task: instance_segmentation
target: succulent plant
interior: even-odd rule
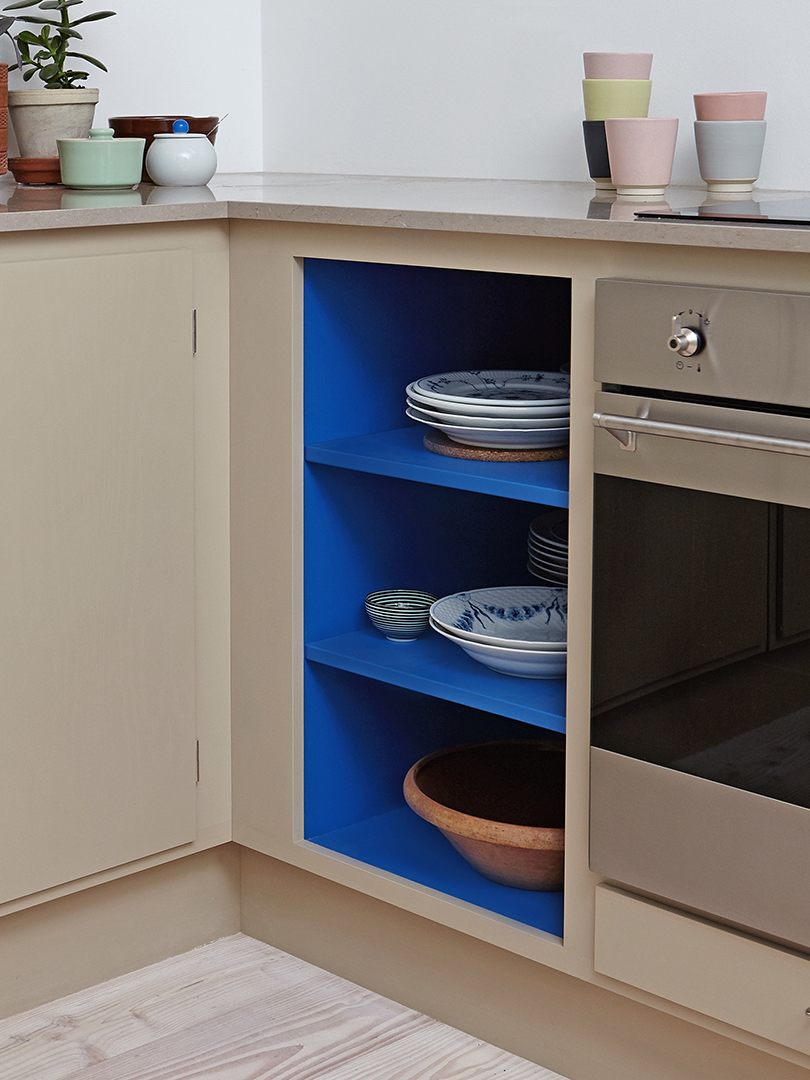
[[[71,49],[71,45],[83,38],[77,27],[84,24],[108,18],[116,14],[112,11],[94,12],[73,20],[71,11],[84,0],[18,0],[2,9],[6,11],[14,11],[35,7],[45,15],[16,15],[16,21],[41,27],[38,33],[23,29],[15,38],[18,49],[18,63],[9,68],[22,70],[24,81],[28,81],[37,73],[48,89],[76,89],[80,82],[88,78],[90,72],[68,69],[69,58],[77,58],[102,70],[108,70],[102,62],[91,56]]]

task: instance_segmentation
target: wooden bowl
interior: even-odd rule
[[[557,891],[563,888],[564,850],[564,784],[565,758],[563,741],[511,740],[468,745],[440,751],[422,759],[409,770],[403,786],[406,803],[420,816],[437,827],[462,856],[483,876],[500,884],[532,891]]]

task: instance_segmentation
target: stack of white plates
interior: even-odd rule
[[[563,509],[548,512],[535,518],[531,523],[528,540],[528,570],[546,585],[566,587],[568,582],[568,511]]]
[[[471,658],[500,673],[529,678],[555,678],[564,675],[567,658],[567,589],[536,586],[517,586],[474,590],[457,593],[435,601],[430,610],[430,625],[437,632],[464,650]]]
[[[421,378],[407,385],[407,415],[411,419],[439,430],[455,442],[470,446],[494,449],[533,449],[564,445],[568,442],[570,405],[568,373],[557,372],[495,370],[447,372]]]

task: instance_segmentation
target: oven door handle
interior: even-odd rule
[[[801,456],[810,456],[810,442],[806,441],[691,425],[658,421],[637,417],[622,416],[596,412],[593,417],[594,426],[606,429],[618,440],[622,449],[629,451],[635,451],[637,434],[647,434],[717,445],[724,445]]]

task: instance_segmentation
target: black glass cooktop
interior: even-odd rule
[[[664,210],[660,209],[638,210],[634,216],[640,220],[670,220],[675,219],[689,221],[728,222],[751,224],[810,225],[810,197],[791,200],[740,201],[709,203],[699,206]]]

